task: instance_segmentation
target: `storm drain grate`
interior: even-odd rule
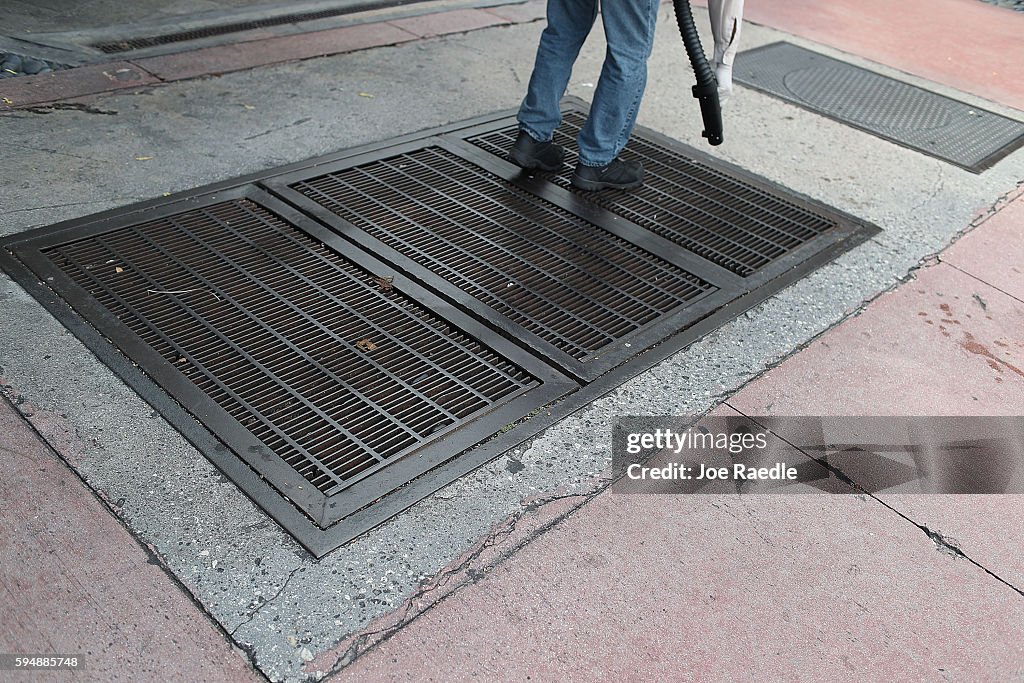
[[[642,134],[632,137],[621,157],[641,161],[645,169],[645,186],[632,192],[604,192],[586,196],[588,200],[653,232],[741,276],[747,276],[836,225],[834,221],[740,180],[647,139]],[[569,189],[571,170],[576,164],[575,139],[585,120],[583,112],[567,111],[554,139],[568,150],[565,171],[549,177],[558,185]],[[517,134],[517,125],[471,137],[468,141],[491,153],[505,158]]]
[[[688,345],[828,260],[875,233],[878,229],[650,131],[637,129],[629,149],[652,168],[651,188],[636,192],[572,193],[563,177],[526,173],[500,158],[516,123],[507,112],[317,159],[283,169],[40,229],[4,240],[0,264],[304,546],[318,556],[335,549]],[[562,137],[568,145],[586,110],[568,101]]]
[[[326,500],[411,454],[423,461],[421,449],[542,384],[542,380],[434,313],[401,290],[384,268],[369,270],[249,198],[239,197],[42,249],[40,254],[160,358],[140,353],[131,358],[156,377],[178,373],[203,395],[197,404],[187,392],[171,390],[181,402],[206,415],[221,415],[251,433],[260,453],[271,453],[323,495],[285,479],[274,484],[310,495],[291,495],[319,524],[334,521],[322,511]],[[507,422],[490,426],[492,433]]]
[[[435,434],[537,382],[524,371],[445,325],[395,290],[382,291],[374,277],[248,200],[219,204],[44,251],[68,275],[304,477],[326,495],[337,492],[349,478],[381,466]]]
[[[1024,123],[785,42],[779,42],[741,53],[737,58],[734,78],[737,82],[890,141],[940,159],[979,174],[1024,144]]]
[[[654,320],[714,289],[709,283],[572,214],[526,192],[443,149],[432,147],[294,183],[290,187],[424,267],[571,357],[581,361],[632,334]]]

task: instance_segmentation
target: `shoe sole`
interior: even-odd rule
[[[615,183],[604,181],[589,180],[581,178],[574,173],[571,179],[571,184],[576,188],[585,191],[591,192],[606,189],[614,189],[627,190],[639,188],[643,185],[643,178],[630,183]]]
[[[558,172],[564,165],[561,161],[557,166],[547,165],[535,158],[527,156],[516,149],[512,149],[510,153],[511,160],[517,165],[526,170],[532,170],[536,169],[546,172]]]

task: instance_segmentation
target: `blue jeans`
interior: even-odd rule
[[[618,156],[632,132],[647,80],[647,61],[652,49],[659,4],[657,0],[602,0],[600,5],[608,47],[588,118],[577,138],[580,163],[589,166],[605,166]],[[599,0],[547,0],[547,26],[542,34],[527,92],[517,116],[520,128],[537,141],[548,142],[561,122],[560,101],[566,90],[575,60],[596,19]]]

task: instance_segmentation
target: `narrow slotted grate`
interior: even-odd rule
[[[789,43],[779,42],[744,52],[737,57],[734,77],[737,82],[893,142],[978,173],[1024,144],[1024,123],[853,65]]]
[[[583,194],[588,200],[645,228],[741,276],[748,276],[773,261],[835,226],[835,222],[705,164],[690,159],[676,151],[649,141],[641,135],[633,135],[621,157],[642,161],[645,171],[645,185],[638,190],[626,192],[609,191]],[[555,132],[555,141],[567,148],[566,165],[562,173],[546,176],[560,186],[571,189],[570,176],[576,161],[575,138],[586,119],[585,113],[567,111],[562,126]],[[517,132],[515,125],[469,138],[470,142],[491,153],[506,158]]]
[[[326,496],[340,490],[348,479],[380,469],[442,431],[454,427],[538,382],[528,373],[452,327],[396,289],[253,202],[243,199],[221,203],[47,249],[43,253],[144,341]]]
[[[293,183],[290,187],[426,268],[574,358],[582,360],[714,288],[707,282],[577,217],[440,148],[431,147]]]

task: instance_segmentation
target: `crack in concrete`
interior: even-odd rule
[[[423,582],[420,588],[406,599],[404,610],[387,627],[350,636],[352,642],[335,660],[323,677],[334,675],[392,637],[419,617],[445,602],[463,589],[479,582],[493,569],[510,558],[549,530],[568,518],[611,485],[614,477],[588,493],[565,493],[547,497],[526,503],[518,512],[493,529],[476,547],[453,566],[443,571],[432,580]],[[572,499],[579,499],[578,503],[530,532],[521,540],[476,568],[470,566],[490,549],[495,548],[514,534],[520,522],[527,516],[555,503]],[[453,578],[462,581],[424,607],[419,604],[447,586]]]
[[[96,161],[96,159],[59,151],[54,149],[34,147],[6,141],[3,144],[27,150],[47,153],[81,159],[88,161]],[[34,209],[21,209],[22,211],[27,210],[36,210]],[[37,207],[40,208],[50,208],[48,207]]]
[[[233,628],[228,634],[233,638],[238,631],[244,626],[252,622],[266,606],[275,600],[282,594],[296,574],[303,570],[305,565],[299,565],[290,571],[281,586],[271,597],[264,599],[262,603],[249,613],[248,617]]]
[[[69,207],[102,203],[106,200],[92,200],[90,201],[76,202],[28,208],[17,209],[5,212],[8,215],[18,213],[60,208],[64,208]],[[48,150],[38,150],[41,151],[50,151]]]
[[[1024,591],[1011,583],[969,556],[951,539],[923,524],[918,523],[911,518],[870,493],[864,492],[890,510],[918,528],[928,536],[940,551],[957,558],[966,560],[1015,592],[1024,598]]]
[[[0,444],[0,453],[22,458],[34,463],[38,462],[40,461],[30,453],[12,449]]]
[[[979,282],[1023,304],[1024,300],[1017,296],[968,271],[965,270],[952,263],[946,261],[942,261],[943,264],[951,267]],[[987,310],[987,304],[982,305],[983,310]],[[974,295],[978,300],[981,297],[976,294]]]
[[[1019,200],[1024,201],[1024,180],[1018,180],[1014,188],[999,196],[987,206],[978,212],[974,218],[966,227],[954,234],[947,247],[932,255],[941,262],[941,253],[964,237],[1008,207],[1013,202]]]
[[[520,76],[517,68],[515,64],[510,64],[508,68],[511,74],[517,85],[523,86],[524,84]]]
[[[937,550],[953,557],[966,560],[1018,594],[1024,597],[1024,591],[1011,583],[969,556],[959,547],[953,539],[914,520],[910,517],[867,490],[835,465],[812,454],[807,452],[778,433],[771,431],[772,434],[807,457],[821,465],[837,476],[842,481],[883,506],[922,531],[936,546]],[[748,419],[753,419],[726,401],[726,405]]]
[[[747,530],[751,531],[763,541],[768,547],[776,548],[777,546],[774,542],[759,530],[753,527],[749,520],[745,520],[733,512],[729,505],[725,502],[719,503],[713,501],[709,503],[713,508],[717,509],[727,514],[735,520],[745,523]]]
[[[926,196],[910,210],[907,215],[915,216],[926,206],[940,195],[944,189],[945,185],[946,176],[944,172],[944,167],[940,165],[936,167],[938,172],[937,178],[933,181],[931,189],[927,191]]]
[[[307,117],[295,121],[289,124],[268,129],[260,133],[244,138],[245,141],[253,140],[275,132],[302,125],[311,121],[312,121],[312,118]]]
[[[1013,189],[1001,195],[985,209],[979,213],[966,228],[958,233],[952,241],[955,242],[963,236],[982,224],[986,222],[1008,206],[1012,202],[1024,196],[1024,180],[1019,180]]]

